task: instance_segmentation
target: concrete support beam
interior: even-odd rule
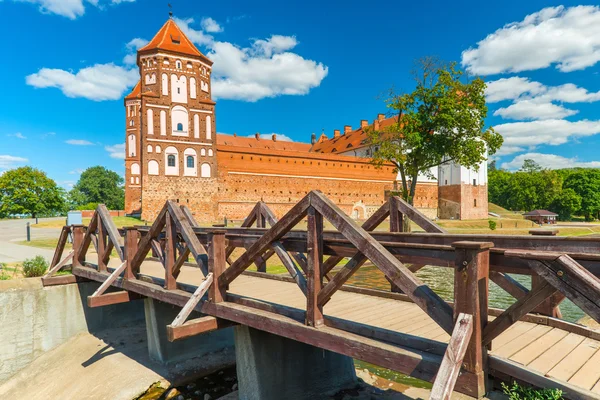
[[[355,370],[352,358],[245,326],[236,326],[235,331],[235,341],[239,395],[240,400],[297,400],[312,398],[317,399],[328,393],[352,386],[356,380]]]
[[[144,306],[146,321],[146,328],[149,354],[152,359],[163,364],[167,364],[195,357],[200,357],[210,353],[218,352],[227,349],[232,350],[234,341],[232,328],[228,328],[210,332],[174,342],[169,342],[167,332],[167,325],[170,325],[179,312],[181,308],[149,298],[144,299]],[[189,319],[198,318],[201,314],[193,312]]]

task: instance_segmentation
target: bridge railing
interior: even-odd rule
[[[230,325],[228,321],[253,323],[251,317],[264,321],[265,315],[225,305],[231,304],[302,320],[309,327],[324,332],[331,328],[441,356],[446,354],[436,384],[436,393],[449,393],[458,377],[463,392],[476,396],[485,393],[488,367],[487,344],[517,321],[530,316],[528,312],[543,312],[555,317],[558,301],[568,297],[596,320],[600,319],[600,285],[597,277],[600,273],[599,239],[518,236],[449,234],[399,198],[392,197],[360,227],[320,192],[311,192],[279,220],[264,202],[259,202],[239,228],[200,228],[188,208],[168,200],[150,227],[128,227],[118,231],[105,207],[99,206],[88,226],[70,226],[63,229],[46,283],[51,283],[55,272],[67,267],[70,259],[75,277],[99,280],[103,283],[87,302],[92,307],[128,301],[141,295],[153,297],[182,306],[181,312],[168,328],[170,339],[175,340]],[[324,309],[334,294],[342,290],[414,302],[445,331],[452,336],[448,348],[441,343],[408,335],[399,334],[325,316]],[[306,310],[296,310],[237,295],[229,291],[229,287],[242,273],[294,282],[306,297]],[[413,273],[425,265],[448,267],[455,269],[453,302],[444,301]],[[327,342],[330,350],[344,353],[427,379],[432,380],[437,370],[417,371],[412,363],[402,364],[404,359],[375,359],[363,349],[348,348],[344,342],[354,340],[345,336],[338,342]],[[347,282],[367,260],[383,272],[397,293],[347,286]],[[490,309],[488,303],[489,279],[518,299],[508,310]],[[185,263],[196,266],[202,271],[203,281],[193,289],[177,280]],[[141,273],[142,264],[150,253],[164,268],[164,279],[149,278]],[[290,274],[289,279],[265,274],[267,260],[276,255]],[[411,219],[424,229],[426,233],[397,232],[403,225],[403,218]],[[508,273],[534,275],[533,289],[529,290],[512,278]],[[271,330],[281,334],[298,335],[299,328],[281,322]],[[63,253],[68,233],[73,234],[73,251],[63,258]],[[95,266],[87,258],[91,243],[95,247],[98,259]],[[108,266],[113,249],[120,261],[116,269]],[[374,231],[385,221],[389,219],[391,232]],[[210,315],[187,320],[194,310]],[[304,218],[307,222],[306,230],[295,229]],[[334,227],[335,231],[324,230],[325,219]],[[118,292],[106,292],[111,285],[123,288]],[[488,324],[488,313],[498,317]],[[259,272],[247,271],[253,263]],[[235,249],[243,252],[234,258]]]

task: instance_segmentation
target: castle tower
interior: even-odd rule
[[[198,50],[173,21],[169,19],[150,42],[138,51],[137,62],[140,73],[140,81],[125,99],[127,120],[126,133],[126,191],[125,212],[130,213],[141,213],[144,219],[154,219],[155,206],[169,199],[174,199],[184,204],[198,202],[198,193],[202,193],[204,186],[213,184],[217,175],[216,149],[215,104],[211,98],[211,74],[212,62]]]

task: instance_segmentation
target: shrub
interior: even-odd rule
[[[23,263],[22,267],[24,276],[27,277],[38,277],[44,275],[48,268],[48,264],[46,260],[45,260],[43,256],[38,255],[32,259],[26,259]]]
[[[512,386],[509,386],[502,382],[502,386],[504,394],[508,395],[510,400],[559,400],[563,399],[562,395],[562,391],[558,389],[537,389],[521,386],[517,382],[513,382]]]
[[[9,280],[10,278],[10,277],[4,270],[6,266],[6,264],[4,263],[0,263],[0,280]]]
[[[85,204],[77,206],[76,209],[77,210],[96,210],[96,207],[97,209],[99,203],[90,202],[90,203]]]
[[[488,222],[490,230],[496,230],[497,225],[496,221],[492,220],[488,220]]]

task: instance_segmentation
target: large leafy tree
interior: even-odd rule
[[[582,199],[573,189],[569,188],[565,188],[555,197],[550,206],[551,210],[559,214],[559,220],[564,221],[569,221],[572,219],[572,215],[581,208]]]
[[[115,172],[107,169],[101,166],[95,166],[87,169],[82,173],[78,181],[69,194],[70,199],[75,206],[82,206],[90,204],[104,204],[110,209],[123,209],[124,205],[124,189],[123,187],[124,179]]]
[[[600,169],[580,169],[568,175],[564,183],[564,188],[568,188],[573,189],[574,192],[581,197],[581,204],[580,213],[584,216],[587,221],[597,218],[600,211]]]
[[[0,217],[4,217],[12,215],[25,214],[30,215],[34,218],[41,215],[51,215],[64,211],[65,206],[64,195],[64,190],[56,185],[55,180],[49,179],[43,171],[28,166],[6,171],[0,178]]]
[[[494,154],[503,142],[502,137],[491,128],[484,127],[487,110],[484,92],[486,86],[483,80],[479,78],[469,80],[464,73],[455,63],[444,63],[433,57],[418,59],[413,74],[416,86],[412,92],[397,92],[391,88],[386,105],[397,118],[396,123],[384,129],[379,130],[371,129],[368,133],[370,142],[374,150],[373,163],[378,166],[390,162],[394,164],[402,179],[402,197],[412,204],[419,174],[430,175],[430,169],[445,163],[454,162],[470,168],[477,168],[480,163],[486,159],[488,154]]]

